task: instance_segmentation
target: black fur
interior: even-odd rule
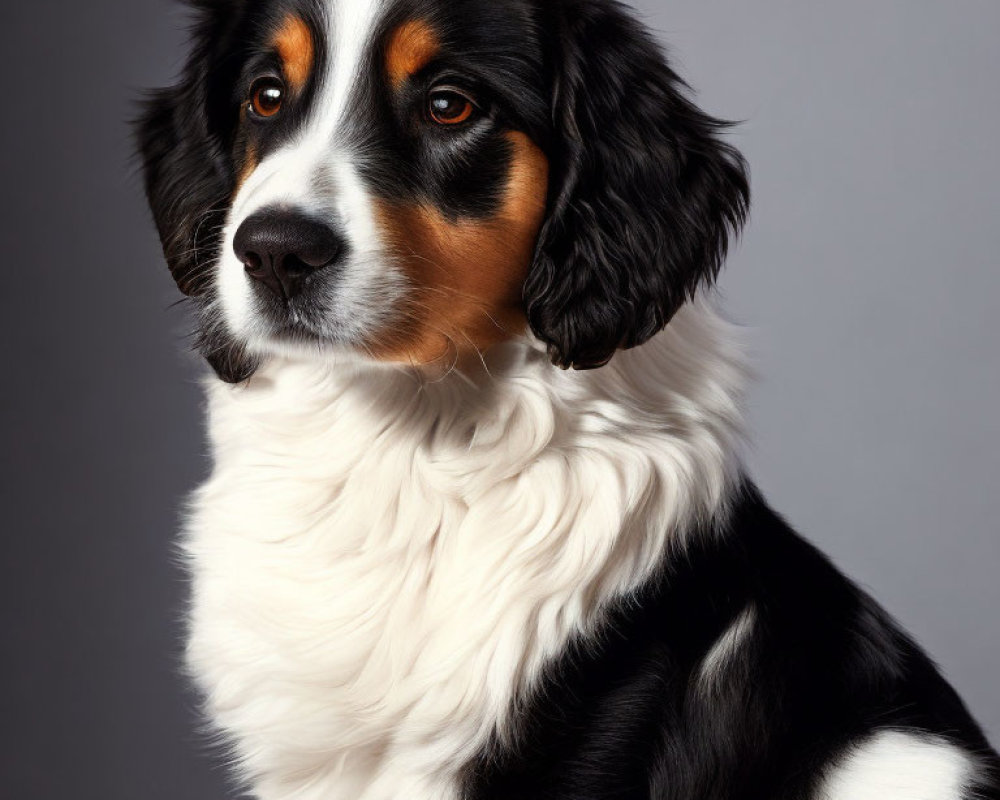
[[[880,729],[899,729],[938,736],[980,755],[981,781],[966,798],[1000,799],[1000,762],[963,705],[926,656],[880,608],[769,509],[751,484],[741,490],[721,531],[703,530],[669,555],[658,577],[612,610],[599,637],[577,642],[551,667],[532,696],[524,698],[515,718],[515,746],[496,744],[468,769],[467,800],[810,800],[825,767],[851,743]],[[748,606],[754,610],[751,631],[710,685],[699,680],[699,670],[714,642]]]
[[[526,307],[532,330],[548,345],[555,363],[584,369],[602,365],[619,349],[641,344],[660,331],[700,284],[714,279],[725,256],[730,234],[741,228],[748,210],[749,190],[745,162],[734,149],[717,138],[727,125],[703,113],[684,96],[684,85],[645,30],[618,3],[607,0],[566,0],[553,4],[549,23],[553,51],[560,55],[554,67],[551,213],[540,236],[536,261],[525,286]]]
[[[225,111],[230,106],[228,95],[239,74],[232,68],[228,44],[238,42],[232,10],[219,4],[206,5],[194,28],[196,32],[190,56],[178,85],[152,93],[136,131],[144,164],[146,190],[169,268],[182,293],[195,297],[207,292],[222,225],[235,182],[235,170],[226,135]]]

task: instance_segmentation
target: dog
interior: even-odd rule
[[[748,167],[724,137],[728,125],[701,111],[649,32],[615,0],[198,0],[191,53],[177,85],[151,94],[137,127],[147,193],[172,274],[197,311],[199,348],[217,376],[206,382],[214,472],[192,499],[182,546],[192,578],[187,664],[239,778],[259,800],[962,800],[1000,798],[1000,758],[931,661],[883,611],[770,509],[743,466],[742,397],[748,369],[739,334],[717,310],[710,288],[749,211]]]

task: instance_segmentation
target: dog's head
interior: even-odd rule
[[[586,368],[604,364],[618,349],[639,345],[658,332],[699,285],[716,277],[730,236],[743,223],[749,198],[745,166],[738,153],[717,138],[724,125],[696,108],[650,35],[615,0],[200,0],[193,50],[179,84],[152,96],[139,127],[148,194],[171,270],[182,292],[198,299],[202,321],[201,349],[223,380],[243,381],[269,353],[349,349],[376,360],[416,365],[448,362],[531,330],[559,365]]]

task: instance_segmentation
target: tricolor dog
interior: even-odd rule
[[[138,128],[148,193],[171,272],[198,312],[201,351],[218,376],[206,383],[214,472],[193,497],[183,541],[193,583],[187,663],[242,781],[259,800],[964,800],[1000,797],[997,754],[933,664],[879,607],[769,509],[740,461],[746,360],[737,333],[715,310],[709,288],[749,210],[745,161],[724,138],[726,124],[701,112],[649,33],[615,0],[199,0],[191,54],[177,85],[152,95]]]

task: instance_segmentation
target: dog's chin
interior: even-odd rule
[[[266,308],[258,308],[244,326],[233,332],[234,338],[244,343],[249,352],[262,359],[274,357],[299,361],[310,360],[329,362],[350,356],[356,358],[363,355],[364,349],[357,339],[357,333],[331,319],[306,308],[268,303]]]
[[[246,339],[250,351],[263,358],[274,356],[300,361],[305,360],[329,361],[351,357],[353,361],[362,358],[364,354],[364,348],[338,335],[316,330],[311,326],[295,321],[290,321],[284,324],[267,326]]]
[[[406,358],[381,357],[374,352],[372,346],[366,342],[347,338],[340,334],[317,330],[307,324],[289,321],[279,325],[269,324],[266,331],[259,328],[252,336],[240,337],[248,352],[263,364],[276,361],[299,364],[312,364],[324,369],[350,368],[381,373],[403,370],[417,380],[436,382],[452,374],[471,379],[487,368],[486,355],[479,353],[458,353],[450,350],[431,360],[423,361]]]
[[[380,371],[388,369],[402,369],[421,379],[436,380],[455,372],[470,378],[487,367],[487,355],[474,347],[465,352],[453,346],[444,346],[440,352],[429,358],[408,357],[406,347],[385,349],[385,342],[399,341],[398,314],[388,313],[374,319],[363,313],[354,318],[307,300],[281,302],[269,297],[257,297],[252,312],[242,325],[230,326],[230,335],[243,346],[249,354],[264,363],[272,359],[330,366],[372,367]]]

